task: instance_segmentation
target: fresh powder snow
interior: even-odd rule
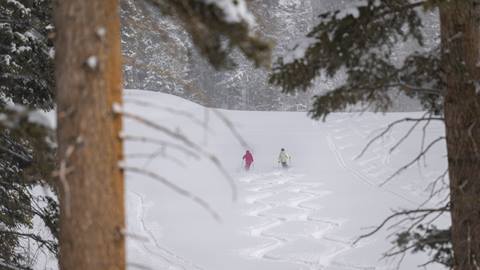
[[[419,117],[424,113],[389,113],[385,114],[363,113],[334,113],[324,122],[311,121],[305,113],[289,112],[267,112],[212,110],[171,95],[139,90],[126,90],[122,112],[136,117],[125,117],[125,148],[128,269],[280,270],[311,269],[347,270],[354,269],[397,269],[398,258],[382,259],[382,254],[390,249],[392,238],[386,239],[395,230],[383,230],[354,244],[357,237],[370,231],[395,210],[415,208],[421,204],[429,194],[429,183],[446,171],[445,144],[435,145],[427,157],[384,185],[382,183],[420,152],[422,133],[421,129],[415,131],[394,152],[390,151],[412,125],[407,123],[396,128],[374,143],[362,157],[358,157],[364,146],[391,122],[406,117]],[[408,254],[399,269],[413,269],[429,260],[425,254]],[[442,123],[430,123],[426,138],[427,143],[445,134]],[[292,157],[290,169],[280,169],[277,158],[281,147]],[[254,155],[253,168],[247,172],[243,171],[242,156],[249,149]],[[436,206],[448,194],[438,194],[427,206]],[[441,229],[449,225],[449,219],[448,215],[435,222]],[[438,265],[431,265],[426,269],[444,269]],[[237,136],[241,136],[249,146],[244,146]],[[230,180],[236,185],[233,189]]]

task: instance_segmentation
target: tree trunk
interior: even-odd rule
[[[451,199],[452,237],[454,256],[454,270],[478,270],[480,265],[480,91],[480,32],[480,5],[473,0],[452,0],[442,2],[440,9],[442,48],[442,58],[447,86],[447,91],[445,99],[445,114]]]
[[[66,270],[84,270],[89,269],[116,270],[125,269],[125,242],[123,234],[124,222],[124,185],[123,172],[118,168],[118,163],[122,158],[122,141],[118,138],[121,127],[121,117],[114,114],[112,108],[115,103],[121,103],[122,88],[119,12],[117,0],[57,0],[55,8],[56,40],[56,73],[58,132],[58,155],[60,166],[58,173],[60,186],[61,219],[60,224],[60,268]]]

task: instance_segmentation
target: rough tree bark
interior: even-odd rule
[[[454,270],[480,270],[480,105],[480,53],[480,3],[475,0],[453,0],[443,2],[440,7],[443,65],[447,87],[447,91],[445,99],[445,117],[447,136],[448,159],[450,180],[452,227],[452,238],[454,254]]]
[[[114,270],[125,269],[125,242],[123,234],[124,222],[124,191],[123,172],[118,168],[118,163],[122,158],[122,143],[118,135],[121,128],[121,118],[113,113],[112,107],[113,103],[121,103],[121,91],[122,83],[121,68],[120,27],[117,0],[57,0],[55,8],[56,40],[56,59],[55,66],[58,127],[58,155],[60,167],[58,174],[60,186],[61,220],[60,225],[60,268],[66,270],[80,270],[91,269]]]

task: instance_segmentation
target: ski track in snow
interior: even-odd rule
[[[257,245],[247,247],[241,242],[235,246],[236,255],[240,255],[242,260],[249,260],[283,264],[296,266],[288,269],[323,270],[368,270],[393,269],[377,265],[357,265],[347,257],[370,243],[363,242],[361,246],[352,244],[353,240],[344,235],[344,231],[349,229],[346,219],[326,216],[321,210],[328,200],[335,200],[333,193],[325,188],[321,182],[307,181],[310,176],[298,174],[295,170],[277,170],[264,173],[248,173],[238,177],[241,202],[238,206],[243,214],[240,224],[241,228],[235,227],[236,231],[244,232],[249,241],[254,239]],[[327,131],[325,153],[329,149],[340,169],[348,173],[341,175],[354,179],[379,190],[397,197],[417,207],[416,199],[421,192],[421,187],[410,182],[403,183],[395,190],[387,185],[382,187],[378,186],[395,171],[396,165],[392,165],[390,149],[400,140],[398,133],[391,132],[382,138],[379,143],[372,144],[369,150],[362,158],[356,159],[354,155],[359,154],[359,146],[356,142],[367,140],[377,133],[381,118],[373,117],[368,124],[362,119],[356,119],[349,117],[342,117],[322,125]],[[146,195],[128,190],[128,202],[132,207],[132,215],[135,214],[132,231],[144,236],[149,240],[131,239],[132,250],[140,256],[130,258],[133,265],[138,260],[146,263],[149,269],[191,270],[207,270],[208,261],[197,264],[181,256],[182,252],[181,248],[176,250],[162,245],[161,236],[158,232],[158,226],[154,219],[149,219],[149,209],[153,203]],[[429,177],[436,176],[438,171],[429,171]]]
[[[341,228],[343,221],[326,218],[320,218],[314,214],[322,207],[308,204],[326,196],[331,192],[321,189],[322,183],[304,182],[298,181],[304,176],[284,171],[275,172],[246,176],[239,179],[243,189],[250,193],[243,199],[249,208],[244,214],[258,219],[262,221],[247,229],[247,234],[253,237],[263,239],[264,243],[258,246],[242,250],[241,254],[251,259],[259,259],[278,262],[293,263],[301,266],[301,269],[370,270],[379,269],[379,266],[355,265],[341,260],[341,254],[358,247],[352,245],[352,239],[347,240],[334,238],[335,230]],[[391,133],[381,139],[381,143],[373,143],[369,149],[369,154],[357,159],[343,151],[351,151],[355,145],[350,142],[356,137],[367,138],[371,137],[376,125],[350,125],[343,127],[338,127],[343,121],[352,119],[347,118],[338,120],[326,125],[331,127],[332,132],[328,133],[326,138],[328,146],[340,166],[364,183],[391,194],[416,207],[418,203],[414,199],[380,184],[395,171],[390,163],[391,154],[388,150],[395,145],[399,139]],[[300,239],[318,240],[318,248],[306,254],[291,248],[289,252],[281,251],[293,244]],[[298,227],[294,233],[280,229],[293,222],[304,222],[304,227],[313,227],[314,229],[307,232],[307,228]],[[418,186],[405,185],[401,188],[411,191],[419,190]],[[274,198],[286,194],[291,194],[286,198]],[[321,248],[326,245],[326,249]]]
[[[336,263],[332,264],[334,257],[353,248],[351,240],[337,239],[331,233],[342,225],[343,221],[315,216],[315,214],[321,207],[312,206],[309,202],[321,199],[331,193],[321,189],[322,183],[304,182],[299,181],[303,175],[292,174],[287,171],[280,171],[271,173],[248,176],[239,179],[243,188],[252,193],[245,197],[244,201],[250,209],[245,211],[245,215],[258,218],[261,222],[247,229],[247,233],[252,237],[264,239],[265,243],[255,247],[242,250],[241,254],[252,259],[259,259],[297,264],[304,269],[372,269],[371,267],[366,267]],[[281,252],[282,248],[287,248],[302,239],[309,241],[318,241],[319,250],[313,250],[307,254],[299,252]],[[304,226],[299,228],[297,223],[293,233],[281,228],[296,222],[303,222]],[[288,195],[287,199],[275,197]],[[327,247],[322,252],[320,247]]]
[[[385,173],[381,171],[377,174],[369,174],[372,176],[376,176],[377,179],[373,179],[351,165],[346,163],[344,158],[340,152],[337,146],[329,134],[327,137],[328,144],[330,149],[334,154],[337,161],[341,166],[352,173],[356,178],[361,180],[370,185],[379,187],[386,192],[390,193],[413,205],[414,206],[418,206],[416,205],[420,204],[399,193],[394,191],[387,188],[383,188],[379,186],[377,180],[380,175]],[[367,163],[372,163],[381,157],[377,157],[374,159],[368,160]],[[360,162],[356,163],[360,165],[364,165]],[[369,170],[374,168],[368,167]],[[385,161],[381,163],[385,165]]]
[[[137,214],[136,219],[139,223],[142,232],[149,241],[141,239],[136,241],[143,247],[142,251],[146,257],[154,256],[157,260],[155,260],[156,264],[157,264],[155,269],[182,270],[205,270],[205,269],[191,262],[172,251],[160,245],[153,229],[149,227],[145,219],[147,208],[144,197],[142,194],[132,191],[127,192],[137,198],[136,209]],[[158,259],[165,264],[163,265],[158,265]],[[137,262],[129,262],[135,264]]]
[[[381,143],[374,143],[370,146],[368,152],[375,155],[366,157],[367,155],[357,159],[356,157],[346,158],[341,152],[354,146],[350,142],[349,137],[356,137],[367,138],[371,137],[375,128],[379,128],[373,124],[371,125],[350,125],[347,127],[337,128],[327,135],[327,140],[328,146],[337,160],[338,164],[351,173],[358,179],[370,185],[374,186],[399,198],[407,202],[413,206],[418,206],[419,202],[407,197],[401,193],[390,189],[386,186],[379,185],[396,171],[389,165],[392,154],[388,150],[398,142],[399,138],[397,138],[391,133],[387,134],[381,139]],[[402,188],[414,193],[418,193],[423,188],[406,185]],[[344,119],[340,119],[332,122],[335,124],[341,123]],[[331,127],[332,123],[325,126]],[[356,118],[350,120],[358,121]]]

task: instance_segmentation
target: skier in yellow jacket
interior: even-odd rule
[[[282,166],[284,168],[288,168],[291,158],[286,152],[284,148],[282,148],[279,155],[278,160],[278,161]]]

